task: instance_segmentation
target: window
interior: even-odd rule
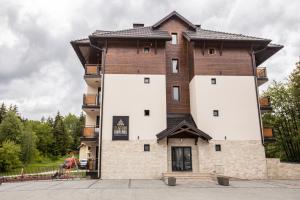
[[[216,84],[216,78],[211,78],[211,84]]]
[[[180,90],[179,86],[173,86],[173,100],[176,101],[180,101]]]
[[[178,59],[172,59],[172,73],[178,73],[179,72],[179,68]]]
[[[144,151],[150,151],[150,144],[144,144]]]
[[[177,45],[176,44],[178,43],[177,38],[177,33],[173,33],[171,34],[172,38],[171,44]]]
[[[150,53],[150,47],[144,47],[144,48],[143,52],[146,53]]]
[[[213,110],[213,116],[217,117],[218,115],[219,117],[219,111],[217,110]]]
[[[208,50],[208,54],[211,55],[217,54],[216,53],[216,49],[214,48],[209,48]]]
[[[145,77],[144,79],[144,83],[147,84],[151,83],[150,82],[150,78],[149,77]]]
[[[144,110],[144,116],[150,116],[150,110]]]
[[[221,145],[220,144],[216,144],[215,147],[215,151],[221,151]]]

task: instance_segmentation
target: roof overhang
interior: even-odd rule
[[[90,43],[88,39],[82,39],[84,40],[79,40],[71,41],[70,43],[72,46],[80,61],[83,66],[84,67],[86,63],[86,60],[81,49],[80,48],[80,47],[84,47],[85,45],[85,47],[90,46]]]
[[[260,50],[259,49],[256,53],[255,51],[255,55],[256,65],[258,66],[268,59],[269,58],[280,50],[285,46],[282,45],[272,44],[268,44],[264,49]]]

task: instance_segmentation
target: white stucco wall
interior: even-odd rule
[[[200,129],[208,134],[215,140],[224,140],[226,135],[227,140],[261,140],[257,103],[254,78],[253,76],[204,76],[196,75],[190,83],[190,99],[191,113],[199,129]],[[219,110],[219,117],[213,117],[213,110]],[[211,78],[216,78],[216,85],[211,84]]]
[[[113,116],[129,116],[129,140],[137,140],[138,136],[140,140],[156,139],[156,134],[165,129],[166,127],[166,82],[165,75],[148,75],[126,74],[105,74],[104,97],[103,122],[103,140],[112,140],[112,120]],[[144,77],[150,77],[150,84],[144,84]],[[150,116],[144,116],[144,110],[150,110]]]

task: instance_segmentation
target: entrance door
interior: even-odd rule
[[[173,147],[171,148],[172,152],[172,171],[191,171],[192,169],[192,162],[191,147]]]

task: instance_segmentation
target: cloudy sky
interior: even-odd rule
[[[286,47],[262,65],[267,66],[270,79],[277,80],[284,80],[293,69],[300,55],[300,0],[254,0],[250,1],[238,0],[133,0],[130,1],[122,0],[17,0],[0,0],[0,104],[3,100],[6,104],[17,104],[22,115],[28,118],[39,119],[43,116],[53,115],[59,110],[64,114],[71,112],[77,114],[81,112],[82,95],[85,90],[85,83],[83,79],[83,69],[69,42],[73,40],[85,37],[96,29],[109,30],[116,30],[131,27],[133,22],[140,22],[150,26],[172,11],[177,11],[195,24],[201,24],[203,28],[238,33],[272,39],[274,43],[282,44]]]

